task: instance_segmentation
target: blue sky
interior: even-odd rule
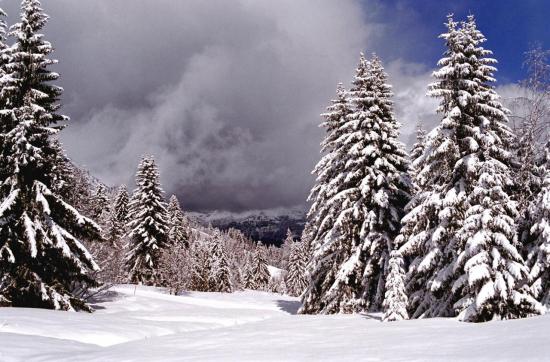
[[[454,13],[456,19],[462,19],[471,13],[475,15],[480,29],[487,38],[486,48],[491,49],[499,62],[497,78],[500,83],[516,82],[524,77],[522,66],[525,52],[533,42],[540,42],[545,49],[550,48],[550,1],[542,0],[479,0],[452,1],[430,0],[378,0],[365,2],[364,10],[367,20],[383,23],[383,27],[380,31],[380,41],[367,47],[367,51],[376,51],[388,60],[399,58],[424,64],[432,69],[443,51],[443,42],[436,36],[445,30],[443,24],[448,13]]]

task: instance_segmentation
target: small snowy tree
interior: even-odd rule
[[[95,219],[100,220],[104,220],[109,215],[110,207],[109,209],[110,202],[106,186],[100,183],[97,187],[93,196],[92,195],[91,203],[93,215],[91,216]]]
[[[245,258],[245,264],[243,268],[243,287],[246,289],[252,289],[252,290],[256,289],[256,286],[254,278],[252,261],[254,254],[250,252],[247,252]]]
[[[282,252],[281,255],[281,259],[282,259],[280,264],[282,269],[288,269],[289,258],[292,250],[292,247],[294,243],[294,236],[291,230],[287,228],[287,232],[286,237],[281,247]]]
[[[170,228],[169,233],[169,238],[172,244],[181,243],[187,247],[189,246],[189,234],[188,232],[189,224],[185,216],[182,211],[178,200],[176,196],[172,195],[169,201],[168,208],[169,224]]]
[[[213,238],[210,247],[210,258],[209,265],[211,266],[210,270],[209,281],[210,290],[217,292],[230,293],[234,290],[231,281],[231,273],[229,269],[228,259],[225,250],[221,236],[218,232]]]
[[[191,263],[192,263],[191,268],[192,272],[190,278],[190,289],[197,291],[209,291],[210,287],[209,283],[211,272],[211,267],[209,253],[209,240],[199,239],[194,242],[190,247]]]
[[[64,200],[63,196],[54,192],[57,180],[62,178],[56,162],[63,157],[61,148],[56,145],[53,138],[59,132],[58,121],[65,121],[67,117],[54,113],[59,107],[57,99],[62,89],[49,83],[58,79],[58,75],[47,68],[56,62],[47,57],[53,50],[40,33],[49,18],[43,12],[38,1],[24,0],[22,4],[21,22],[13,26],[11,32],[16,41],[11,54],[11,62],[7,68],[18,87],[10,90],[9,98],[2,114],[8,117],[3,120],[0,132],[0,303],[5,305],[66,310],[82,309],[89,310],[85,302],[71,292],[75,284],[93,286],[97,284],[90,276],[92,271],[98,270],[98,266],[82,243],[83,239],[100,239],[100,230],[97,224],[82,215]]]
[[[293,242],[289,259],[288,268],[285,279],[286,291],[290,296],[300,296],[307,286],[308,285],[307,272],[306,265],[307,267],[307,256],[304,243],[300,242]]]
[[[162,284],[169,288],[171,294],[177,295],[191,284],[193,270],[192,269],[193,265],[191,261],[190,251],[181,244],[175,244],[170,247],[162,250],[160,261],[160,273],[162,277]]]
[[[416,189],[417,188],[416,181],[417,175],[419,171],[415,166],[415,161],[420,159],[425,151],[426,143],[426,132],[423,128],[422,122],[417,123],[416,136],[416,141],[412,147],[409,158],[411,162],[411,177]]]
[[[136,187],[129,206],[129,221],[128,226],[129,250],[127,256],[127,269],[130,275],[130,281],[136,283],[144,283],[150,285],[159,285],[160,277],[157,272],[160,253],[168,244],[168,217],[159,178],[159,173],[153,158],[145,155],[140,162],[136,176]]]
[[[270,274],[267,261],[265,248],[263,245],[259,244],[256,249],[252,262],[252,266],[251,271],[254,285],[254,289],[261,290],[266,290],[270,279]]]
[[[97,187],[93,195],[91,201],[92,205],[93,218],[98,220],[102,220],[108,217],[110,209],[109,207],[110,203],[109,196],[107,193],[107,187],[100,183]]]
[[[404,281],[405,275],[403,268],[403,260],[398,251],[392,251],[389,263],[389,270],[386,282],[386,292],[383,305],[384,307],[384,312],[383,321],[394,321],[405,320],[409,318],[407,311],[408,298],[406,294]]]
[[[126,233],[126,226],[128,222],[129,204],[129,196],[126,185],[121,185],[118,190],[113,203],[110,208],[109,223],[109,230],[107,239],[113,244],[117,244],[120,245],[120,241]]]
[[[400,124],[394,119],[391,87],[387,83],[387,76],[379,58],[375,56],[368,62],[362,54],[350,94],[341,94],[325,116],[329,132],[323,146],[328,153],[315,169],[318,179],[310,197],[313,203],[307,220],[315,231],[312,242],[313,254],[310,273],[312,280],[303,297],[302,313],[350,313],[368,309],[379,310],[383,300],[386,268],[394,238],[399,231],[401,218],[408,200],[411,186],[408,176],[408,162],[404,146],[398,139]]]

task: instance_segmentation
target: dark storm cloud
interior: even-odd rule
[[[72,117],[72,125],[64,131],[63,140],[70,157],[108,184],[130,183],[141,154],[153,154],[159,163],[165,191],[179,193],[186,208],[196,210],[222,209],[235,211],[290,206],[304,203],[313,179],[309,173],[319,157],[319,143],[323,133],[317,126],[322,112],[332,97],[337,83],[351,81],[360,50],[367,49],[374,26],[365,24],[362,7],[355,1],[317,1],[133,0],[43,0],[43,5],[52,18],[45,31],[55,47],[64,89],[64,110]],[[387,66],[391,71],[399,105],[398,113],[408,135],[418,119],[435,107],[423,96],[430,73],[421,66],[410,67],[398,60]],[[13,18],[18,13],[16,0],[1,2]]]

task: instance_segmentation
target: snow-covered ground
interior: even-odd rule
[[[274,294],[248,291],[233,294],[193,293],[181,296],[170,296],[152,288],[139,287],[134,294],[134,286],[119,286],[95,304],[97,310],[94,314],[8,308],[0,309],[0,361],[188,361],[427,361],[471,360],[480,361],[548,360],[550,353],[550,317],[479,324],[468,324],[446,319],[421,320],[387,323],[382,323],[374,317],[362,316],[303,316],[294,314],[299,306],[297,299]]]

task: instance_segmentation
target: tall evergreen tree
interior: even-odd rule
[[[157,269],[161,250],[168,246],[168,229],[167,213],[162,190],[160,185],[158,169],[153,158],[145,155],[140,162],[136,176],[136,187],[129,205],[130,210],[128,227],[129,249],[127,257],[127,266],[130,276],[130,281],[136,283],[143,283],[157,286],[160,282],[160,277]]]
[[[169,201],[168,207],[169,225],[169,239],[172,244],[181,243],[187,247],[189,246],[189,234],[188,230],[189,228],[188,221],[183,212],[180,206],[180,204],[176,196],[172,195]]]
[[[509,198],[509,190],[512,183],[510,171],[510,144],[512,133],[506,124],[508,111],[501,105],[499,97],[492,87],[495,60],[487,57],[492,53],[480,46],[486,39],[477,29],[473,16],[459,26],[449,15],[447,32],[441,36],[446,41],[447,49],[444,58],[439,61],[440,69],[433,73],[437,81],[431,85],[429,95],[442,99],[438,110],[443,116],[441,123],[428,137],[425,153],[414,163],[420,169],[416,180],[420,189],[409,206],[409,212],[403,221],[403,228],[397,243],[403,244],[401,251],[411,262],[408,275],[409,303],[413,317],[459,315],[463,321],[482,321],[495,318],[509,318],[535,312],[536,306],[522,287],[522,282],[526,277],[526,269],[518,252],[515,219],[517,215],[515,203]]]
[[[82,309],[89,310],[85,302],[70,293],[75,284],[97,285],[91,276],[91,271],[98,270],[98,266],[82,243],[83,239],[100,239],[100,230],[97,224],[82,215],[73,207],[65,202],[62,195],[55,193],[56,183],[61,177],[56,161],[65,157],[53,138],[59,131],[58,122],[68,118],[54,113],[59,107],[57,101],[62,89],[49,83],[59,77],[47,68],[56,62],[46,57],[52,52],[51,44],[45,41],[40,33],[49,18],[43,12],[38,1],[23,0],[22,5],[21,22],[13,26],[11,33],[16,39],[8,69],[16,87],[9,89],[3,86],[2,91],[9,91],[8,101],[3,104],[2,114],[9,116],[9,122],[2,122],[0,149],[0,261],[0,299],[2,304],[20,307],[34,307],[67,310]]]
[[[312,244],[314,254],[310,272],[313,279],[304,295],[301,313],[329,313],[350,312],[380,308],[384,297],[384,284],[389,253],[393,248],[393,241],[399,230],[401,218],[408,200],[411,186],[407,176],[408,162],[404,147],[398,140],[399,125],[393,114],[391,86],[387,85],[387,76],[379,59],[375,56],[368,62],[362,54],[353,85],[348,95],[344,94],[338,97],[325,116],[329,132],[323,148],[329,152],[321,161],[314,171],[319,177],[310,197],[313,202],[308,221],[314,225],[315,233]],[[347,97],[351,98],[352,110],[348,108]]]

